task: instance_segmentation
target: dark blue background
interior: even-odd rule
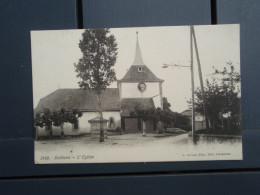
[[[206,0],[85,0],[26,0],[22,1],[8,0],[1,0],[0,5],[0,87],[1,91],[0,102],[0,179],[0,193],[4,190],[11,192],[38,193],[65,192],[69,193],[78,192],[93,194],[105,193],[130,194],[157,194],[161,192],[190,194],[196,192],[203,194],[218,194],[224,191],[228,193],[245,193],[250,187],[250,194],[259,192],[260,162],[260,118],[260,91],[258,86],[260,73],[260,69],[258,57],[260,53],[259,43],[260,39],[260,1],[254,0],[218,0],[214,1]],[[214,21],[218,24],[241,23],[241,55],[243,143],[244,161],[177,162],[157,163],[85,164],[51,165],[34,165],[33,132],[32,77],[31,67],[30,30],[76,29],[81,26],[85,28],[145,26],[195,25],[210,24]],[[211,7],[216,1],[216,9]]]

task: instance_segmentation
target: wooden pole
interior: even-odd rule
[[[194,40],[195,49],[196,55],[198,66],[198,71],[199,75],[200,83],[202,94],[203,109],[206,123],[206,129],[207,131],[209,127],[207,113],[205,99],[205,93],[203,83],[203,79],[201,67],[199,55],[197,44],[195,33],[194,27],[192,25],[191,28],[191,32],[193,36]]]
[[[191,69],[191,79],[192,95],[192,136],[194,142],[195,139],[195,116],[194,101],[194,78],[193,63],[193,47],[192,34],[192,30],[193,26],[190,26],[190,49],[191,59],[191,63],[190,61],[191,65],[190,67]]]

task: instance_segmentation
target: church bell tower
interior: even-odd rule
[[[139,43],[138,36],[138,32],[136,32],[136,41],[135,56],[134,61],[130,67],[130,68],[123,78],[120,80],[118,80],[118,84],[120,95],[120,100],[127,101],[127,100],[132,101],[136,101],[139,99],[143,101],[150,99],[151,100],[152,99],[155,108],[159,107],[162,108],[163,104],[162,84],[165,80],[160,79],[156,76],[152,72],[146,65],[143,60]]]

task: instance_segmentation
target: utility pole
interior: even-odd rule
[[[190,63],[191,75],[191,79],[192,95],[192,101],[191,99],[192,107],[192,138],[194,142],[195,139],[195,117],[194,100],[194,78],[193,61],[193,47],[192,34],[192,30],[193,26],[190,26],[190,51],[191,59]]]
[[[194,38],[194,42],[196,55],[198,66],[198,70],[200,82],[200,85],[202,93],[203,108],[206,124],[206,128],[208,131],[209,126],[208,122],[206,106],[205,99],[205,93],[203,84],[203,80],[201,66],[200,62],[199,55],[196,38],[194,28],[195,27],[191,25],[190,28],[190,66],[181,65],[175,64],[165,64],[161,67],[164,68],[168,68],[169,66],[180,67],[190,67],[191,71],[191,86],[192,96],[191,100],[192,106],[192,133],[193,143],[195,140],[195,129],[196,131],[195,124],[195,114],[194,95],[194,73],[193,54],[193,40]]]
[[[195,33],[194,26],[191,26],[191,34],[193,35],[195,48],[196,55],[198,66],[198,71],[200,82],[201,89],[202,93],[202,97],[203,107],[204,114],[206,125],[206,130],[210,129],[209,128],[207,113],[205,99],[205,93],[203,83],[203,79],[201,67],[199,55],[197,44]]]

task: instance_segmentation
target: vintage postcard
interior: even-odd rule
[[[238,24],[226,25],[178,26],[97,29],[69,30],[31,31],[31,40],[33,83],[35,151],[35,164],[62,163],[108,163],[131,162],[194,161],[217,160],[242,160],[241,113],[240,68],[240,30]]]

